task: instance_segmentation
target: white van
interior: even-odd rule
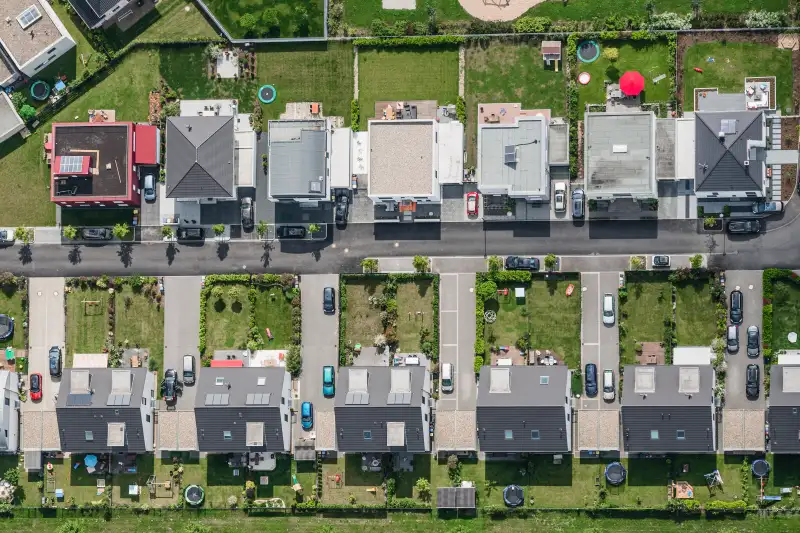
[[[454,388],[453,365],[449,363],[444,363],[441,368],[441,374],[440,379],[441,387],[441,391],[445,393],[449,393],[453,392]]]
[[[605,369],[603,376],[603,399],[607,401],[613,401],[615,398],[614,372],[610,369]]]
[[[185,355],[183,359],[183,382],[187,385],[191,385],[195,383],[196,376],[195,371],[195,361],[193,355]]]

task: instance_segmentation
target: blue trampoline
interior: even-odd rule
[[[612,462],[606,466],[605,471],[605,476],[609,484],[616,486],[621,485],[625,481],[626,477],[626,471],[624,467],[621,463],[617,462]]]
[[[277,92],[274,86],[266,84],[261,87],[258,92],[258,97],[261,102],[265,104],[270,104],[275,100],[277,96]]]
[[[503,491],[503,498],[504,502],[507,506],[512,508],[521,506],[524,502],[524,494],[523,490],[520,486],[514,485],[508,485]]]
[[[770,467],[769,463],[765,460],[761,459],[756,459],[751,465],[751,470],[754,476],[759,478],[763,477],[767,477],[770,471]]]

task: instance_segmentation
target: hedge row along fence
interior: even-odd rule
[[[431,282],[433,292],[432,303],[433,321],[431,335],[429,341],[432,345],[429,357],[434,363],[438,361],[440,332],[439,325],[439,276],[431,273],[367,273],[363,274],[340,274],[339,279],[339,366],[347,366],[350,350],[346,336],[347,326],[347,309],[348,305],[347,292],[347,283],[357,283],[372,280],[381,283],[392,281],[397,284],[406,283],[412,283],[424,280]]]

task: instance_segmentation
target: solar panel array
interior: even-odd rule
[[[67,397],[67,406],[86,406],[91,405],[92,398],[92,394],[69,394]]]
[[[109,394],[107,401],[107,406],[130,406],[131,395],[129,394]]]
[[[61,156],[60,160],[59,171],[60,174],[78,173],[82,170],[83,162],[83,156]]]
[[[411,403],[411,393],[407,392],[401,393],[391,392],[388,394],[387,403],[389,405],[407,405]]]
[[[345,400],[345,404],[350,405],[369,405],[369,394],[362,392],[348,392]]]
[[[247,393],[245,405],[269,405],[271,393]]]
[[[229,394],[208,393],[205,397],[205,406],[228,405],[229,403]]]

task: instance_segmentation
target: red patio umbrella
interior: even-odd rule
[[[620,88],[625,95],[633,96],[638,95],[644,88],[645,81],[642,75],[635,71],[629,71],[624,73],[620,80]]]

